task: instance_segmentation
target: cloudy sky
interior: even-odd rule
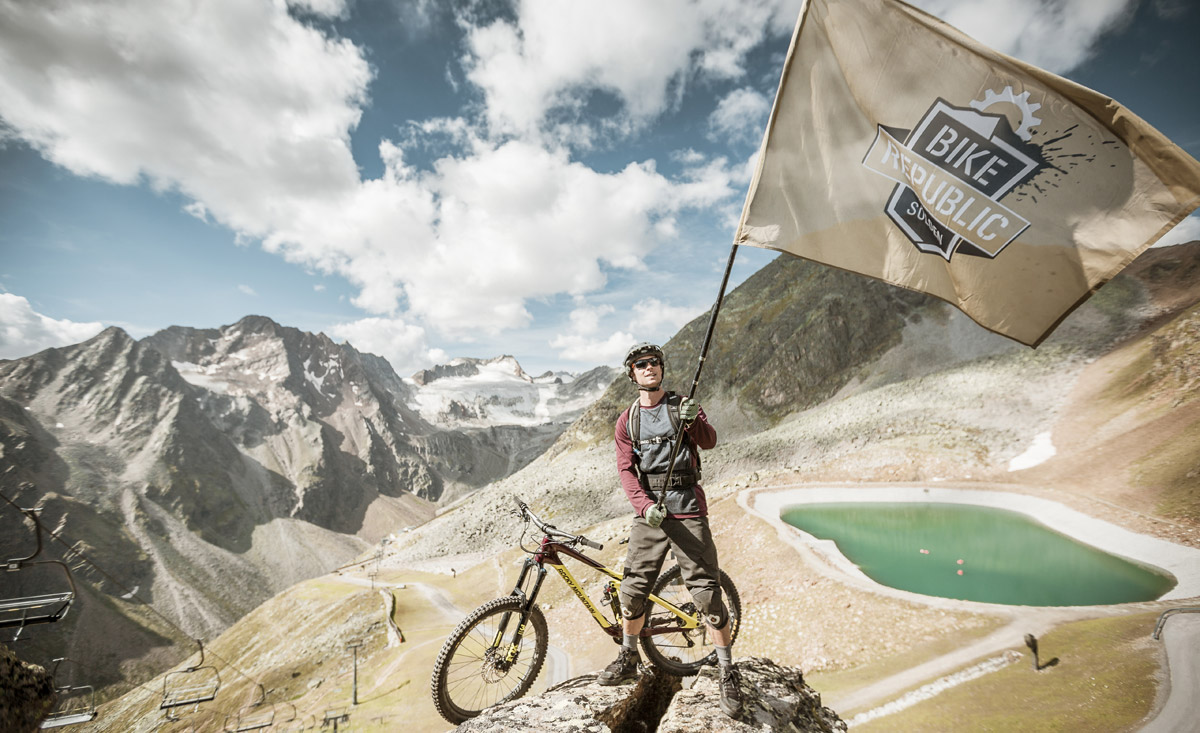
[[[255,313],[386,356],[401,374],[457,356],[515,355],[529,372],[616,363],[633,340],[664,340],[714,301],[799,4],[798,0],[607,0],[603,2],[356,0],[0,0],[0,359],[82,340],[113,324],[140,338],[170,325],[213,328]],[[1199,7],[1190,0],[921,0],[915,3],[995,48],[1074,79],[1121,101],[1200,158]],[[738,254],[735,283],[768,262],[773,254],[744,247]],[[1180,241],[1200,237],[1195,216],[1171,235]]]

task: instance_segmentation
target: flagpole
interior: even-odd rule
[[[701,347],[695,373],[688,394],[689,399],[694,398],[715,328],[716,321],[725,293],[738,248],[736,241],[732,246],[716,300],[712,308],[706,332]],[[659,495],[657,503],[660,509],[664,507],[666,492],[669,487],[676,459],[682,444],[687,425],[681,422],[672,445],[663,487]]]

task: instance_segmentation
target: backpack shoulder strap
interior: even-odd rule
[[[683,398],[672,391],[668,391],[664,399],[667,409],[668,417],[669,417],[673,433],[677,433],[680,425],[680,405]]]
[[[632,403],[627,412],[627,433],[631,441],[635,455],[641,455],[640,424],[641,405],[640,398]],[[662,401],[666,406],[673,434],[678,433],[681,421],[680,416],[680,407],[683,397],[669,390]],[[689,442],[690,438],[685,431],[684,440]]]
[[[627,412],[627,433],[631,441],[635,455],[640,454],[640,398],[633,401]]]

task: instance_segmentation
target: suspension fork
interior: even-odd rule
[[[540,562],[533,558],[526,558],[519,576],[510,595],[524,598],[519,615],[519,620],[504,652],[504,664],[511,664],[516,661],[528,619],[547,572]],[[498,650],[502,648],[504,636],[514,612],[507,612],[502,616],[492,643],[492,648]],[[527,596],[522,588],[531,570],[536,567],[537,576]]]

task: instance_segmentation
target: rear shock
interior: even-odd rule
[[[609,580],[604,588],[603,595],[603,603],[610,606],[613,613],[616,624],[620,625],[623,622],[619,597],[619,591],[614,581]]]

